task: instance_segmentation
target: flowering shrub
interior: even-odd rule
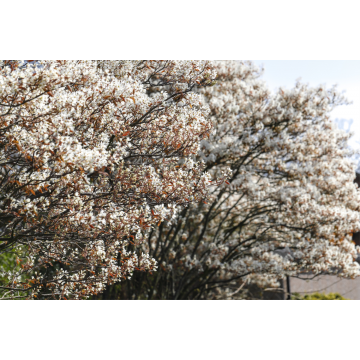
[[[128,284],[119,296],[125,298],[219,299],[243,297],[248,284],[271,288],[278,286],[278,279],[304,272],[336,272],[341,276],[354,277],[359,275],[359,266],[355,259],[358,253],[352,241],[352,233],[359,230],[359,215],[360,197],[357,185],[353,183],[355,176],[355,166],[350,160],[347,146],[348,134],[337,129],[329,118],[333,107],[347,103],[346,99],[333,88],[327,89],[323,86],[313,87],[297,82],[292,90],[280,89],[272,94],[260,78],[261,72],[253,63],[225,61],[216,63],[217,83],[214,87],[199,88],[198,92],[211,109],[210,118],[214,127],[209,138],[203,138],[197,158],[205,162],[205,170],[214,178],[221,176],[227,169],[231,169],[231,174],[226,182],[219,186],[213,185],[207,201],[182,208],[174,221],[152,229],[146,242],[142,245],[145,252],[158,261],[160,267],[154,275],[136,273],[136,281]]]
[[[210,131],[209,108],[201,95],[194,92],[194,88],[212,84],[216,75],[209,61],[2,61],[0,68],[0,254],[15,253],[18,266],[1,274],[0,298],[24,297],[31,298],[84,298],[103,291],[106,285],[130,278],[136,272],[157,270],[156,262],[141,245],[150,229],[165,220],[171,223],[176,215],[177,207],[206,198],[210,177],[201,163],[189,157],[199,152],[199,141],[208,136]],[[225,171],[218,183],[226,176]]]
[[[292,299],[293,300],[348,300],[338,293],[330,293],[326,294],[324,293],[317,293],[319,292],[311,294],[306,294],[302,296],[300,294],[296,293],[293,294]]]

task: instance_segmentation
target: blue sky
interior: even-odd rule
[[[314,85],[325,84],[330,87],[334,84],[338,84],[339,91],[345,90],[346,95],[349,100],[353,101],[353,105],[341,106],[334,110],[332,114],[332,119],[353,119],[353,123],[351,130],[356,133],[350,141],[350,145],[355,148],[360,148],[360,144],[356,144],[360,139],[360,60],[286,60],[253,60],[259,65],[263,64],[265,69],[263,78],[268,84],[271,90],[281,86],[288,88],[294,87],[295,80],[301,77],[302,81]]]

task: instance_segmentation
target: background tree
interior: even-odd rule
[[[359,275],[359,266],[355,261],[357,252],[351,240],[351,234],[359,229],[359,191],[354,182],[356,166],[347,158],[350,154],[347,146],[348,134],[337,129],[330,119],[331,110],[335,107],[347,103],[346,99],[333,88],[327,89],[322,86],[312,88],[298,81],[292,90],[279,89],[276,93],[271,93],[260,78],[261,72],[252,62],[218,62],[216,68],[218,76],[216,86],[197,90],[211,107],[210,117],[214,127],[209,139],[203,139],[197,159],[202,159],[206,165],[204,170],[216,178],[229,168],[233,171],[227,182],[219,186],[213,185],[207,202],[183,207],[174,221],[152,229],[143,247],[160,265],[154,274],[137,273],[130,282],[109,290],[104,297],[164,299],[209,299],[247,297],[246,293],[253,284],[263,288],[278,286],[278,279],[311,271],[316,275],[324,271],[336,273],[341,276],[354,277]]]

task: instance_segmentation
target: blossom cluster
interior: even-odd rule
[[[107,285],[129,278],[136,272],[157,270],[156,261],[139,247],[151,230],[165,220],[170,221],[176,216],[177,208],[205,198],[208,192],[210,175],[203,169],[203,162],[190,158],[198,153],[200,141],[209,136],[212,124],[209,120],[209,106],[195,89],[212,84],[216,75],[211,62],[207,61],[1,61],[0,66],[0,254],[12,253],[17,255],[17,266],[0,285],[0,299],[18,295],[30,298],[85,298],[103,291]]]

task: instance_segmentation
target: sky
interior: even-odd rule
[[[329,87],[337,83],[340,91],[345,90],[346,97],[354,103],[351,105],[341,106],[334,110],[331,115],[332,119],[338,119],[353,120],[351,129],[355,134],[349,142],[350,146],[360,150],[360,60],[265,60],[253,60],[257,65],[264,65],[265,71],[262,78],[267,82],[268,86],[273,90],[281,86],[283,87],[290,88],[294,86],[296,79],[301,78],[302,81],[314,86],[316,85],[325,84]],[[349,124],[345,122],[345,131]]]

